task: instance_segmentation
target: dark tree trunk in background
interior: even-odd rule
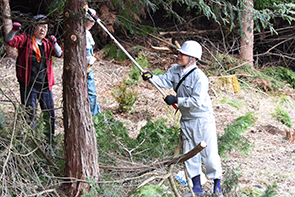
[[[87,184],[74,180],[76,179],[85,180],[89,177],[93,177],[97,181],[99,177],[99,170],[97,144],[96,135],[88,98],[86,72],[86,63],[85,30],[83,22],[84,11],[82,6],[87,2],[84,0],[69,0],[64,10],[64,58],[63,81],[63,109],[65,136],[65,142],[66,164],[65,176],[71,178],[71,183],[67,183],[66,186],[69,196],[78,196],[82,194],[82,188],[87,188]]]
[[[254,25],[252,13],[253,5],[253,0],[249,0],[245,3],[248,8],[243,12],[243,24],[242,31],[245,33],[241,38],[240,57],[246,61],[253,66],[253,51],[254,31]]]
[[[3,19],[4,29],[4,34],[6,35],[12,28],[12,21],[10,17],[11,17],[11,12],[9,2],[9,0],[0,0],[2,14],[3,16],[2,21]],[[7,45],[6,46],[6,53],[7,57],[12,58],[14,60],[16,60],[17,55],[17,51],[16,48],[11,47]]]

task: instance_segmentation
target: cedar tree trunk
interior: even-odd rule
[[[0,0],[1,7],[3,18],[2,18],[4,26],[4,34],[6,35],[12,28],[12,21],[10,17],[11,17],[11,12],[9,2],[9,0]],[[16,60],[17,54],[17,49],[6,45],[6,49],[7,57],[9,57],[13,59],[14,60]]]
[[[241,40],[240,57],[253,66],[253,50],[254,30],[254,25],[252,13],[253,5],[253,0],[248,0],[245,4],[246,7],[244,11],[243,12],[243,24],[242,31],[246,34],[242,35]]]
[[[97,144],[96,134],[88,98],[86,71],[86,47],[85,30],[83,20],[85,12],[82,7],[86,3],[85,0],[69,0],[64,10],[64,58],[63,81],[63,109],[65,136],[64,139],[65,145],[66,163],[65,176],[70,178],[71,182],[65,185],[70,197],[74,196],[78,196],[82,194],[82,188],[88,189],[88,185],[83,182],[78,181],[75,179],[85,180],[90,177],[94,178],[97,182],[99,178],[99,170]]]

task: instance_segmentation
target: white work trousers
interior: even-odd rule
[[[183,134],[182,136],[183,142],[183,152],[186,153],[190,151],[202,141],[204,141],[207,143],[207,147],[205,148],[199,153],[190,159],[185,162],[186,167],[190,178],[194,177],[201,174],[201,162],[203,161],[205,165],[206,174],[209,179],[221,179],[222,174],[221,161],[218,152],[216,129],[215,119],[214,115],[207,117],[202,117],[189,120],[181,120],[180,123]]]

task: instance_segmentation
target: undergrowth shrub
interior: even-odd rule
[[[248,128],[249,126],[253,126],[255,122],[254,113],[252,112],[247,112],[245,115],[238,118],[233,122],[228,125],[224,130],[224,134],[220,136],[219,134],[218,138],[218,142],[219,154],[225,156],[226,156],[226,153],[230,153],[233,151],[238,151],[244,154],[248,154],[249,151],[252,146],[250,142],[247,138],[242,135]]]
[[[0,171],[3,172],[1,179],[2,184],[0,190],[6,196],[16,196],[20,194],[25,195],[36,193],[36,189],[41,191],[45,187],[50,188],[56,184],[55,176],[61,177],[64,173],[59,169],[63,169],[65,161],[62,158],[62,149],[59,143],[58,135],[54,136],[55,145],[54,149],[45,142],[45,137],[43,129],[43,120],[40,116],[36,115],[35,119],[37,127],[33,129],[25,121],[23,108],[16,106],[14,113],[6,113],[1,105],[0,118],[1,122],[0,135],[0,149],[2,154],[0,156]]]
[[[226,171],[224,175],[222,187],[222,193],[226,196],[228,194],[232,194],[236,192],[239,186],[238,185],[239,178],[243,176],[242,175],[239,170],[238,168],[234,168],[230,166],[224,166],[225,171]]]
[[[179,127],[172,127],[168,128],[165,124],[167,120],[163,119],[147,122],[146,126],[143,126],[137,138],[138,139],[131,139],[128,134],[126,127],[119,121],[115,119],[110,111],[100,113],[94,120],[100,156],[103,157],[108,165],[116,161],[114,160],[109,161],[109,157],[107,154],[110,152],[116,153],[118,155],[125,156],[133,160],[143,160],[149,162],[148,158],[153,159],[156,157],[172,156],[172,153],[178,142],[179,134]],[[133,150],[131,154],[131,150]]]
[[[140,151],[145,151],[147,155],[148,154],[152,156],[158,157],[159,156],[168,156],[166,155],[172,156],[173,151],[176,146],[178,143],[179,136],[180,132],[180,128],[178,127],[173,126],[169,128],[166,126],[167,119],[161,118],[160,119],[152,121],[147,122],[147,124],[141,128],[139,135],[137,137],[138,142],[146,141],[140,149]]]
[[[131,71],[133,71],[129,74],[129,78],[126,81],[126,83],[130,85],[137,84],[138,84],[141,78],[141,72],[133,62],[132,64]],[[140,51],[138,54],[138,58],[137,56],[136,61],[144,71],[146,69],[152,64],[150,64],[147,56],[142,53],[144,52]]]
[[[290,128],[292,128],[293,124],[292,125],[292,120],[288,112],[284,110],[284,108],[280,105],[279,105],[275,108],[275,112],[270,114],[280,122]]]
[[[291,70],[280,66],[278,67],[270,67],[263,69],[265,70],[260,71],[268,76],[270,76],[274,79],[278,81],[285,81],[291,85],[293,89],[294,87],[295,89],[295,72],[294,72]]]
[[[112,89],[112,95],[119,104],[119,109],[126,111],[130,110],[131,108],[137,100],[138,98],[139,93],[129,86],[128,87],[123,79],[121,82]]]
[[[124,52],[116,45],[112,44],[108,44],[100,51],[104,54],[105,54],[109,56],[109,59],[114,59],[120,61],[124,61],[126,60],[126,56]]]
[[[135,192],[134,197],[173,197],[174,195],[170,192],[167,191],[167,188],[164,187],[164,185],[146,185],[140,188]]]
[[[243,106],[242,105],[240,100],[231,100],[226,97],[223,97],[220,101],[220,103],[225,104],[225,103],[229,105],[238,109],[239,109]]]
[[[258,190],[258,189],[254,187],[248,191],[244,191],[240,192],[243,194],[244,197],[244,195],[248,197],[271,197],[276,196],[278,195],[277,191],[276,191],[278,187],[277,188],[277,184],[278,183],[274,182],[271,184],[266,184],[266,189],[264,191]]]
[[[123,123],[115,119],[110,111],[106,111],[101,113],[97,116],[94,119],[94,123],[97,136],[98,149],[100,157],[100,162],[105,162],[109,165],[114,163],[115,162],[107,153],[112,152],[116,154],[126,156],[126,150],[125,152],[121,146],[120,148],[120,143],[123,144],[128,147],[133,147],[136,145],[136,141],[132,139],[129,138],[129,135],[126,128],[123,124]]]

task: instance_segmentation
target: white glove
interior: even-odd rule
[[[93,65],[96,60],[96,58],[92,56],[87,56],[86,58],[87,62],[87,65]]]

